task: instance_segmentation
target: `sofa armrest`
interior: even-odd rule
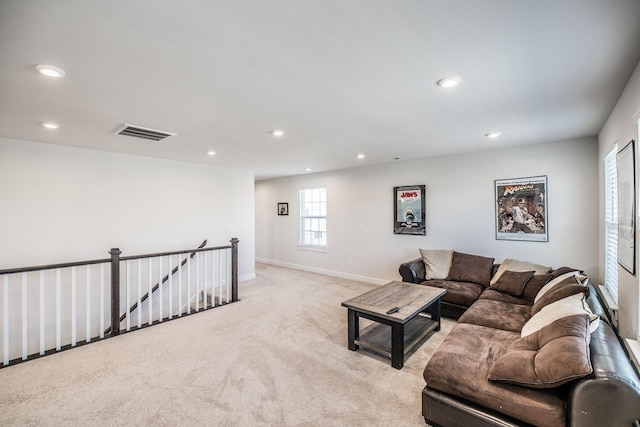
[[[399,272],[404,282],[416,283],[420,283],[425,281],[425,277],[426,273],[424,263],[421,257],[413,260],[402,263],[399,268]]]
[[[602,321],[600,325],[591,335],[590,349],[593,374],[577,383],[570,394],[568,405],[568,410],[570,414],[570,426],[581,426],[608,425],[632,426],[635,420],[640,419],[640,379],[618,339],[617,335],[610,325]]]

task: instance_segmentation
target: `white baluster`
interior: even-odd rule
[[[230,301],[230,286],[231,284],[229,279],[230,275],[230,254],[231,250],[227,249],[225,252],[225,259],[226,273],[225,277],[226,281],[226,302],[229,303]]]
[[[162,274],[163,272],[163,268],[162,257],[159,257],[158,277],[159,289],[159,322],[162,322],[164,316],[163,309],[163,281],[162,283],[163,278]]]
[[[86,265],[86,281],[85,285],[86,293],[86,327],[85,325],[86,331],[86,341],[87,343],[91,342],[91,295],[90,288],[91,278],[90,269],[90,265]]]
[[[191,314],[191,282],[192,284],[191,275],[191,268],[190,257],[188,253],[186,258],[187,260],[187,314]]]
[[[168,256],[169,284],[169,317],[170,321],[173,317],[173,280],[172,267],[171,269],[172,263],[172,258],[174,258],[170,255]]]
[[[59,268],[56,271],[56,350],[59,351],[61,350],[61,288],[60,290],[61,282],[61,272]]]
[[[142,270],[141,263],[141,259],[137,259],[137,274],[138,272],[137,289],[138,293],[137,298],[137,310],[138,328],[141,328],[142,324],[141,302],[142,284],[142,278],[141,274]],[[126,309],[129,310],[129,307]]]
[[[28,306],[27,301],[27,273],[22,273],[22,360],[26,360],[28,351],[27,344],[28,344],[27,339],[28,339],[27,332],[27,310]]]
[[[100,308],[99,306],[100,314],[100,325],[99,330],[100,328],[99,335],[100,339],[104,339],[104,332],[105,328],[104,326],[105,320],[104,316],[105,312],[104,307],[104,264],[100,264]]]
[[[204,252],[203,255],[203,284],[204,282],[203,289],[203,309],[207,309],[207,270],[208,272],[207,264],[208,252]]]
[[[3,359],[3,365],[7,366],[9,362],[9,282],[7,273],[3,277],[3,290],[4,300],[3,309],[4,319],[3,342],[3,348],[4,352]]]
[[[152,294],[153,296],[152,289],[153,289],[152,274],[153,258],[149,258],[148,261],[148,305],[147,303],[148,309],[148,325],[152,325],[153,319],[153,306],[152,302],[153,300]],[[142,307],[138,306],[139,314],[142,314],[141,309]]]
[[[130,332],[131,322],[129,310],[129,307],[131,307],[131,302],[130,293],[131,289],[130,282],[130,261],[126,261],[126,305],[125,309],[126,309],[125,313],[126,317],[126,330]]]
[[[219,305],[222,305],[222,250],[218,250],[218,270],[219,296]]]
[[[182,288],[182,264],[180,260],[180,255],[178,255],[178,290],[179,294],[178,299],[179,306],[178,310],[178,316],[181,317],[182,313],[182,297],[183,293]]]
[[[44,270],[41,270],[40,273],[40,332],[40,355],[44,355],[45,349],[45,304],[45,297],[44,282],[45,284],[44,275]]]
[[[211,278],[211,305],[213,308],[216,304],[215,295],[215,251],[210,251],[210,256]]]
[[[196,312],[200,311],[199,310],[200,287],[199,274],[199,252],[195,252],[195,272],[196,280],[195,278],[196,296]]]
[[[76,346],[76,336],[77,318],[76,309],[77,311],[76,302],[76,268],[75,265],[72,269],[72,277],[71,300],[71,306],[72,310],[71,315],[72,328],[71,335],[72,333],[71,345],[72,347]]]

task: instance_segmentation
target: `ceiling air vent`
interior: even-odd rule
[[[125,124],[114,132],[115,134],[122,135],[139,138],[156,141],[160,141],[176,134],[174,133],[152,129],[134,125]]]

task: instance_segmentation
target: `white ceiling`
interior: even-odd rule
[[[597,135],[640,58],[640,0],[275,0],[180,0],[0,0],[0,136],[253,170],[257,179],[338,169],[447,154],[554,141]],[[112,134],[123,122],[178,133],[165,141],[155,142]],[[36,73],[35,64],[53,64],[67,71],[63,79],[52,79]],[[459,75],[463,82],[455,89],[441,89],[434,83],[446,75]],[[52,131],[39,126],[42,121],[58,121],[60,129]],[[498,140],[488,140],[484,135],[494,129],[503,133]],[[285,137],[275,138],[268,133],[277,127],[286,131]],[[218,152],[214,157],[206,156],[208,149]],[[367,154],[364,160],[355,159],[357,153]]]

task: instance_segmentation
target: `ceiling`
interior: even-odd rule
[[[251,170],[260,179],[353,167],[511,146],[597,136],[640,58],[640,0],[465,0],[223,0],[110,0],[0,0],[0,136]],[[125,123],[177,133],[159,143],[113,134]],[[67,73],[57,80],[35,72],[35,64],[53,64]],[[435,82],[450,74],[461,77],[461,83],[453,89],[441,89]],[[56,131],[41,127],[45,120],[61,124]],[[497,140],[484,137],[490,131],[502,132]],[[270,134],[275,128],[287,132],[280,138]]]

